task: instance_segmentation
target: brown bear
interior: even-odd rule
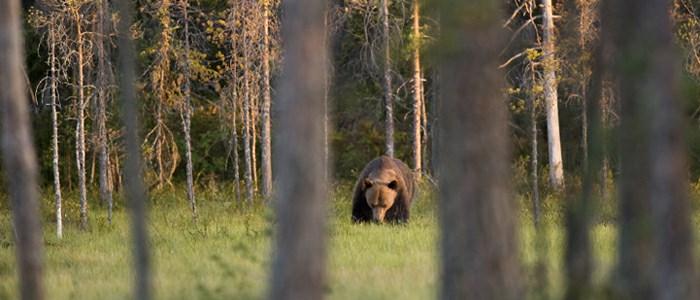
[[[408,221],[410,214],[410,207],[414,197],[416,184],[412,170],[404,163],[397,159],[386,156],[381,156],[369,162],[361,173],[354,189],[352,212],[352,221],[357,222],[367,222],[371,221],[380,223],[384,222],[403,223]]]

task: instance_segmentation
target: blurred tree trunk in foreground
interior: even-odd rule
[[[277,123],[275,163],[278,186],[276,201],[277,222],[270,299],[322,299],[325,284],[326,190],[326,180],[323,176],[326,163],[323,159],[323,108],[327,50],[324,46],[325,25],[324,14],[326,3],[321,0],[289,0],[283,2],[282,35],[285,58],[280,81],[278,106],[281,113]]]
[[[436,50],[440,56],[442,102],[439,113],[440,119],[439,123],[441,137],[440,160],[447,163],[439,165],[441,235],[441,284],[440,299],[521,299],[517,240],[514,225],[515,219],[515,204],[510,193],[510,172],[506,106],[502,92],[502,75],[498,68],[498,54],[503,48],[500,2],[491,0],[465,1],[457,2],[444,0],[440,1],[441,39]]]
[[[562,32],[562,37],[575,41],[580,50],[590,55],[581,58],[582,62],[576,65],[576,71],[589,78],[582,81],[584,116],[584,140],[583,184],[580,193],[572,189],[567,199],[566,221],[567,239],[565,258],[567,277],[567,284],[566,299],[589,299],[595,296],[592,284],[593,258],[590,233],[591,220],[597,197],[595,188],[601,184],[600,176],[603,160],[603,138],[601,118],[601,106],[603,74],[601,41],[593,33],[584,31],[587,27],[585,22],[598,15],[598,9],[589,7],[593,5],[591,1],[567,1],[564,7],[568,17],[564,24]]]
[[[146,205],[147,197],[142,172],[141,144],[138,134],[138,112],[135,86],[136,76],[135,64],[136,52],[129,27],[133,22],[133,2],[129,0],[121,0],[117,2],[120,17],[118,28],[119,64],[120,76],[119,84],[122,107],[122,120],[126,129],[124,137],[127,151],[124,174],[126,195],[131,211],[132,219],[133,250],[135,272],[135,283],[134,299],[141,300],[151,299],[150,259],[146,217]]]
[[[18,0],[2,0],[0,4],[0,108],[2,124],[2,139],[1,143],[6,182],[13,209],[14,227],[16,235],[15,243],[21,298],[26,300],[43,299],[42,271],[43,243],[38,199],[39,195],[37,180],[37,167],[28,107],[29,103],[26,93],[23,71],[24,56],[20,14],[21,8]]]
[[[621,107],[621,133],[618,140],[620,144],[621,171],[619,260],[617,290],[619,297],[627,299],[696,299],[690,210],[688,195],[685,145],[684,141],[681,98],[678,88],[678,71],[670,17],[671,0],[649,0],[645,1],[620,0],[616,1],[605,1],[603,25],[608,36],[603,39],[613,47],[614,74],[619,84]]]

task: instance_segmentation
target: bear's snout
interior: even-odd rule
[[[373,208],[372,209],[373,217],[373,221],[380,223],[382,223],[384,220],[387,209],[384,207],[375,207]]]

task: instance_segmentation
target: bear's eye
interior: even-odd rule
[[[372,186],[372,182],[371,181],[366,179],[367,180],[364,180],[363,186],[365,190],[371,187]]]
[[[391,181],[388,185],[389,188],[393,190],[396,190],[398,186],[398,185],[397,181],[393,180],[395,181]]]

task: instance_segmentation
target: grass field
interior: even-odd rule
[[[269,273],[273,213],[263,206],[242,208],[229,201],[229,189],[209,188],[199,194],[199,222],[193,223],[182,192],[169,192],[152,195],[153,203],[150,212],[150,229],[154,268],[154,288],[157,299],[264,299]],[[438,230],[435,203],[429,193],[424,193],[415,204],[411,222],[406,226],[355,225],[349,221],[350,199],[348,186],[337,187],[329,204],[329,245],[327,293],[330,299],[433,299],[437,293],[438,256],[437,252]],[[50,299],[129,299],[132,280],[128,216],[122,206],[117,210],[113,226],[107,225],[103,207],[96,204],[92,205],[91,228],[85,232],[78,230],[75,199],[68,196],[65,234],[62,240],[56,239],[51,218],[51,197],[46,197],[42,212],[45,225],[46,289]],[[524,276],[528,299],[559,298],[563,292],[562,267],[563,231],[557,205],[546,206],[542,238],[537,239],[528,212],[523,209],[520,214],[519,235]],[[0,299],[17,299],[15,260],[9,210],[0,209]],[[593,229],[596,258],[595,282],[602,286],[608,281],[614,258],[615,227],[599,224]]]

